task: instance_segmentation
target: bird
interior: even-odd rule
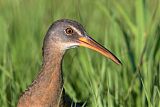
[[[45,36],[43,41],[42,54],[42,65],[39,73],[35,80],[33,80],[32,84],[27,88],[19,98],[17,106],[20,107],[70,107],[72,103],[73,104],[80,107],[81,106],[73,102],[65,93],[63,86],[64,82],[63,82],[62,61],[64,57],[66,50],[80,46],[92,49],[93,50],[98,52],[106,57],[110,59],[114,62],[119,65],[122,64],[121,62],[116,56],[103,46],[88,35],[83,26],[78,22],[74,20],[68,19],[59,19],[52,23],[47,32]]]

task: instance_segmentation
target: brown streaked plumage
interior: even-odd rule
[[[67,19],[62,19],[53,23],[50,27],[44,39],[43,48],[43,63],[41,69],[41,71],[30,87],[28,87],[28,88],[19,99],[18,103],[18,107],[70,107],[72,101],[67,99],[69,98],[65,96],[65,93],[63,87],[63,75],[61,67],[64,54],[67,49],[77,46],[83,46],[94,50],[109,58],[118,64],[121,64],[120,60],[109,51],[90,37],[87,34],[82,26],[78,22]]]

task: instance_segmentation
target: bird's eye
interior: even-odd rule
[[[73,34],[73,29],[72,28],[68,28],[65,30],[66,34],[70,35]]]

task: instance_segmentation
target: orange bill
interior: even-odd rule
[[[85,37],[80,37],[78,40],[80,46],[86,47],[96,51],[100,53],[113,61],[117,64],[122,64],[120,60],[112,53],[107,49],[93,39],[91,37],[87,36]]]

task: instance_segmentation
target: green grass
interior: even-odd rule
[[[65,18],[73,19],[78,21],[84,26],[88,33],[91,36],[110,50],[122,61],[123,65],[119,66],[97,53],[85,48],[78,48],[69,50],[65,56],[63,64],[64,82],[65,82],[64,86],[67,93],[76,101],[86,101],[90,107],[160,107],[160,0],[89,0],[68,0],[66,1],[58,0],[0,0],[0,107],[12,107],[16,106],[19,96],[33,80],[38,73],[42,62],[41,50],[43,38],[47,30],[51,23],[58,19]]]

